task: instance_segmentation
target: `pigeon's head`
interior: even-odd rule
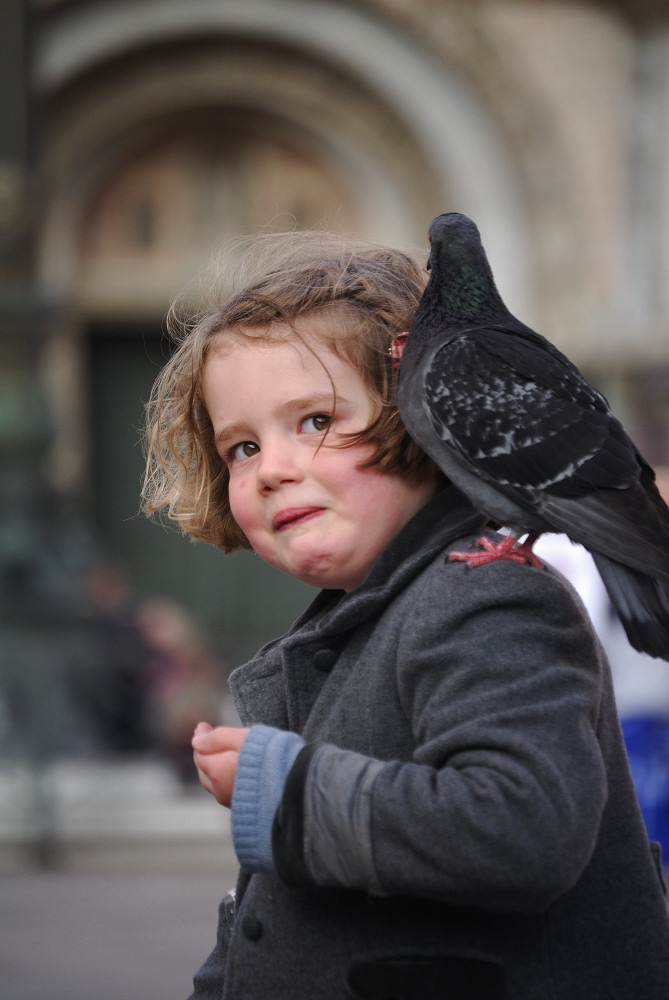
[[[470,250],[481,245],[480,233],[475,223],[467,217],[459,213],[452,212],[439,215],[431,223],[428,233],[431,246],[430,257],[427,266],[429,270],[437,257],[447,253],[461,254],[465,250]]]
[[[431,274],[424,296],[427,309],[436,308],[451,321],[463,321],[470,322],[498,317],[508,313],[498,293],[477,226],[470,218],[458,213],[447,213],[436,216],[429,228],[430,253],[427,267]]]

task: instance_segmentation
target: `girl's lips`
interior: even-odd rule
[[[324,509],[323,507],[313,506],[307,507],[290,508],[277,513],[273,519],[272,526],[275,531],[281,531],[297,523],[301,523],[321,513]]]

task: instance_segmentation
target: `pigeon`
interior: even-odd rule
[[[500,297],[476,224],[461,213],[444,213],[430,224],[429,279],[408,333],[397,337],[392,349],[398,360],[397,402],[400,416],[410,436],[432,459],[450,481],[497,527],[510,532],[498,542],[484,535],[475,550],[451,553],[451,558],[465,560],[471,567],[502,558],[541,566],[531,547],[541,533],[563,533],[590,552],[632,647],[651,656],[669,660],[669,602],[660,580],[669,584],[669,511],[655,483],[655,474],[611,411],[608,401],[553,344],[513,316]]]

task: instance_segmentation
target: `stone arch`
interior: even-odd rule
[[[265,150],[283,148],[311,165],[340,190],[344,218],[339,217],[337,197],[330,200],[331,218],[315,219],[312,214],[302,221],[332,223],[379,239],[420,245],[433,205],[439,203],[440,184],[426,157],[420,153],[410,129],[371,96],[366,99],[351,83],[304,59],[287,59],[285,54],[260,52],[251,44],[228,54],[221,47],[195,46],[180,51],[178,64],[167,77],[163,71],[174,57],[169,50],[147,60],[132,60],[117,77],[99,71],[59,103],[47,159],[53,194],[45,220],[42,255],[43,277],[49,287],[66,292],[77,284],[77,241],[90,205],[128,165],[150,147],[190,131],[195,143],[199,124],[200,141],[211,148],[226,130]],[[273,212],[268,204],[265,214],[245,219],[247,227],[269,225]]]
[[[262,96],[264,109],[281,104],[284,117],[301,108],[302,120],[321,125],[320,135],[334,141],[360,191],[368,216],[376,206],[373,229],[378,238],[423,245],[426,226],[433,214],[455,206],[485,223],[486,240],[500,283],[520,309],[528,300],[532,257],[518,172],[504,138],[474,87],[433,49],[426,48],[418,38],[360,5],[277,3],[258,0],[221,4],[212,0],[193,0],[187,6],[177,0],[164,0],[159,10],[151,4],[97,6],[65,12],[45,35],[38,64],[38,81],[44,93],[65,95],[61,104],[71,111],[77,82],[96,76],[98,107],[85,110],[80,101],[77,123],[64,112],[59,118],[64,127],[50,151],[54,174],[58,174],[65,142],[72,148],[73,133],[94,134],[114,98],[101,85],[105,67],[125,65],[122,74],[116,73],[115,88],[131,75],[130,62],[143,63],[145,100],[157,103],[174,94],[173,81],[185,79],[188,47],[211,47],[212,64],[217,61],[213,50],[228,47],[218,59],[220,75],[237,73],[236,87],[248,98],[261,87],[261,64],[283,66],[282,85],[271,85]],[[45,260],[52,260],[53,233],[62,241],[64,215],[74,205],[66,190],[66,167],[45,230]],[[170,73],[155,73],[151,87],[149,66],[159,64],[162,54],[172,55]],[[190,74],[190,89],[207,88],[201,65]],[[255,70],[245,73],[239,64],[256,46]],[[111,142],[109,130],[98,139],[97,156]],[[219,102],[228,99],[220,79],[215,88]],[[292,61],[292,86],[285,78]],[[139,93],[135,93],[131,107],[138,107]]]

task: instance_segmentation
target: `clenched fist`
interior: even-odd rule
[[[208,723],[202,722],[196,727],[192,741],[195,765],[198,771],[200,781],[204,788],[212,794],[220,804],[230,807],[236,774],[239,752],[248,732],[248,728],[220,726],[213,729]]]

